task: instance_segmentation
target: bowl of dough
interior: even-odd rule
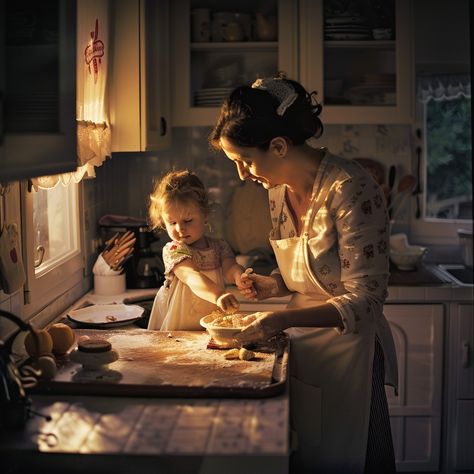
[[[206,330],[216,343],[220,344],[231,345],[236,335],[240,332],[242,328],[248,325],[251,321],[246,317],[253,313],[249,312],[238,312],[231,314],[226,314],[220,311],[214,311],[200,319],[200,325],[206,329]]]

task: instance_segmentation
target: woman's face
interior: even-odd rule
[[[162,214],[162,218],[169,236],[172,240],[181,242],[190,245],[194,244],[204,237],[206,221],[207,217],[196,202],[189,201],[185,203],[177,202],[168,202],[164,207]]]
[[[280,140],[284,143],[283,139],[273,139],[268,150],[264,151],[254,147],[244,147],[235,145],[225,137],[221,137],[220,142],[222,149],[228,158],[235,163],[241,181],[250,179],[260,183],[266,190],[284,182],[279,171],[282,160],[280,159],[282,150],[279,146],[275,146],[275,141]]]

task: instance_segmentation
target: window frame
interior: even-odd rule
[[[420,172],[420,180],[421,192],[418,196],[420,204],[421,217],[417,219],[415,214],[416,204],[416,196],[412,201],[412,207],[410,215],[410,232],[413,241],[425,244],[438,245],[459,245],[459,239],[457,233],[458,229],[468,230],[472,232],[473,226],[473,221],[465,219],[440,219],[425,217],[426,190],[427,176],[427,161],[426,118],[426,109],[425,104],[417,101],[416,106],[416,116],[420,120],[414,124],[412,136],[414,137],[413,156],[414,161],[412,167],[415,173]],[[421,154],[419,167],[418,171],[417,155],[416,151],[417,147],[421,147]],[[421,138],[417,138],[416,130],[421,130]]]
[[[33,191],[28,191],[28,184],[25,180],[20,187],[20,195],[22,210],[22,217],[23,253],[26,278],[24,289],[24,315],[28,318],[40,311],[83,280],[85,264],[83,231],[84,227],[83,212],[83,187],[81,182],[77,184],[77,225],[78,233],[77,237],[78,249],[70,255],[59,260],[57,264],[36,275],[34,265],[35,260],[33,226]]]

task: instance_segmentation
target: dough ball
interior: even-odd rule
[[[240,348],[238,356],[240,360],[245,360],[247,361],[252,359],[255,357],[255,353],[252,351],[248,350],[244,348]]]
[[[230,350],[225,352],[224,355],[225,359],[231,360],[232,359],[238,359],[239,357],[239,349],[235,348],[234,349],[230,349]]]
[[[71,327],[63,323],[56,323],[51,326],[48,330],[53,342],[53,353],[58,354],[65,354],[74,342],[75,336],[74,332]]]
[[[40,329],[33,329],[28,332],[25,338],[24,342],[26,351],[30,356],[35,358],[52,352],[53,344],[52,339],[50,335],[46,330]]]

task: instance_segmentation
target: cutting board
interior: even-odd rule
[[[288,352],[287,339],[278,339],[271,344],[255,349],[256,356],[252,361],[226,360],[224,356],[225,350],[217,349],[208,349],[209,336],[206,332],[196,331],[185,331],[165,332],[140,329],[105,330],[77,329],[75,333],[77,338],[84,335],[109,341],[119,355],[119,359],[106,367],[96,370],[85,369],[79,364],[72,362],[67,356],[60,362],[60,367],[54,379],[42,382],[35,388],[36,392],[45,393],[126,396],[192,397],[249,397],[253,398],[273,396],[282,392],[286,381]]]

